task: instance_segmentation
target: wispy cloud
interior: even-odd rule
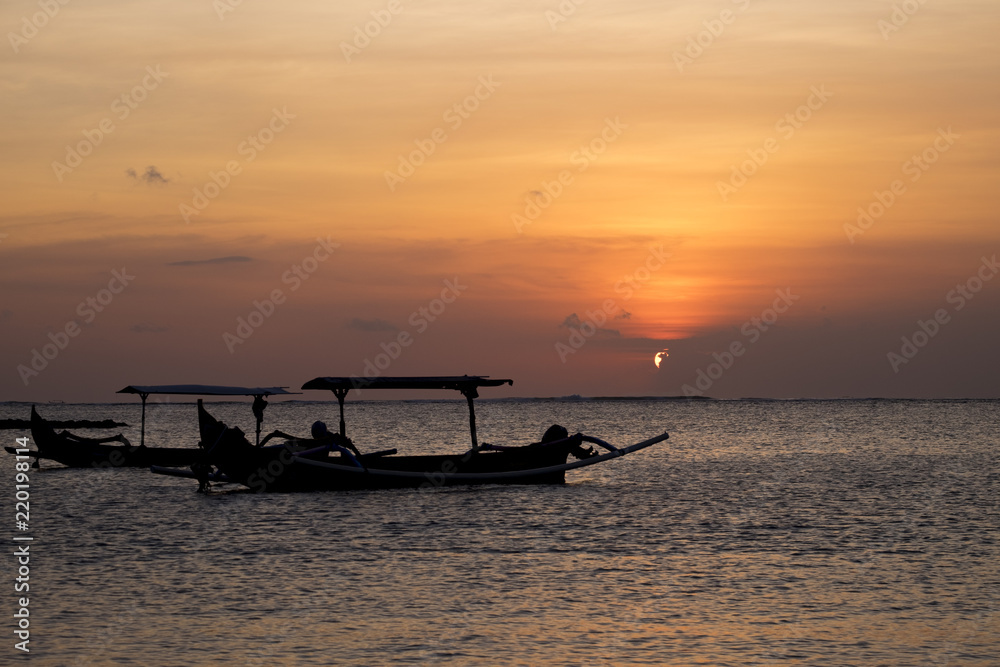
[[[252,258],[244,256],[228,256],[201,260],[184,260],[167,263],[170,266],[188,266],[208,264],[221,264],[243,262],[247,262],[252,261]]]
[[[371,332],[383,331],[392,332],[398,331],[398,327],[390,323],[380,319],[375,319],[367,320],[359,318],[353,318],[345,326],[350,329],[355,329],[360,331]]]
[[[144,182],[149,185],[164,185],[170,182],[155,166],[151,165],[146,167],[146,171],[140,174],[133,168],[129,168],[125,171],[126,175],[134,180]]]
[[[577,313],[573,313],[566,317],[558,327],[579,330],[585,323],[581,321]],[[621,337],[621,332],[618,330],[602,328],[596,328],[596,333],[600,335],[617,337]]]

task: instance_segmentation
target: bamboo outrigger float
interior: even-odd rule
[[[207,412],[199,399],[198,406],[201,445],[206,453],[206,461],[217,468],[212,478],[244,485],[255,491],[289,491],[406,488],[485,484],[560,484],[565,482],[565,472],[623,456],[666,440],[667,432],[626,448],[617,448],[597,438],[581,434],[569,436],[562,427],[553,427],[541,442],[523,446],[499,446],[479,443],[476,430],[474,403],[479,387],[494,387],[513,383],[508,379],[493,379],[481,376],[446,376],[442,377],[386,377],[367,380],[347,377],[320,377],[305,383],[301,389],[331,390],[337,398],[340,410],[340,432],[320,439],[291,439],[282,444],[259,447],[252,446],[241,430],[227,426]],[[455,455],[395,456],[395,449],[359,455],[348,437],[344,415],[344,401],[351,388],[378,389],[455,389],[466,397],[470,411],[471,449]],[[154,472],[191,476],[189,472],[154,468]],[[584,447],[584,443],[595,444],[607,450],[603,455]],[[559,435],[550,435],[555,430],[562,430]],[[568,463],[571,454],[578,459]],[[204,486],[206,477],[199,476]]]

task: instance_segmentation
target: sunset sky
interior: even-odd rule
[[[513,388],[483,392],[485,396],[704,395],[719,397],[998,397],[1000,305],[1000,112],[1000,4],[993,1],[864,2],[573,0],[269,2],[250,0],[51,3],[11,0],[0,8],[6,43],[0,63],[3,206],[0,221],[0,400],[110,401],[127,384],[201,383],[298,386],[317,375],[364,375],[366,365],[384,375],[482,374],[515,379]],[[659,369],[653,356],[670,349]]]

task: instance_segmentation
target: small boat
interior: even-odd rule
[[[169,448],[133,446],[123,434],[102,438],[88,438],[65,431],[58,432],[32,407],[30,421],[32,437],[37,449],[29,452],[30,457],[34,455],[36,467],[39,459],[50,459],[70,467],[148,467],[152,465],[181,466],[189,465],[202,458],[202,452],[194,448]],[[13,453],[12,448],[5,448]],[[114,446],[111,442],[120,443]]]
[[[35,468],[40,459],[51,459],[70,467],[143,467],[160,466],[171,467],[190,466],[203,467],[204,450],[196,447],[145,447],[145,415],[146,401],[149,395],[204,395],[228,397],[254,396],[253,412],[257,420],[258,435],[267,403],[263,398],[276,394],[292,394],[283,387],[240,387],[209,385],[173,385],[139,386],[130,385],[116,393],[138,394],[142,401],[142,414],[140,444],[134,447],[123,434],[102,438],[88,438],[65,431],[58,432],[32,408],[30,426],[37,449],[28,453],[35,458]],[[16,448],[4,447],[9,453],[18,454]]]
[[[510,379],[492,379],[482,376],[448,376],[444,377],[387,377],[368,379],[341,377],[322,377],[307,382],[301,389],[327,389],[337,397],[340,409],[340,432],[320,439],[290,439],[279,445],[253,446],[240,429],[229,426],[213,417],[198,400],[199,426],[207,463],[216,467],[215,478],[241,484],[256,492],[408,488],[428,488],[446,486],[491,484],[561,484],[565,482],[565,472],[623,456],[663,441],[670,437],[665,433],[625,448],[617,448],[598,438],[577,433],[570,437],[562,427],[554,426],[540,442],[522,446],[504,446],[480,444],[477,437],[473,399],[478,397],[478,388],[513,384]],[[344,399],[351,388],[378,389],[450,389],[459,391],[466,397],[470,411],[471,449],[460,454],[396,456],[396,448],[360,455],[347,437],[344,416]],[[154,468],[155,473],[191,476],[188,472]],[[608,450],[601,455],[584,444],[594,444]]]

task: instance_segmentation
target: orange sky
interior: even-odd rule
[[[909,15],[889,3],[588,1],[562,17],[559,2],[321,2],[69,3],[42,21],[38,4],[17,0],[0,9],[8,45],[0,62],[3,209],[0,213],[2,400],[113,400],[113,391],[129,383],[299,384],[317,375],[355,375],[403,333],[414,338],[382,374],[485,374],[515,378],[515,387],[494,395],[677,395],[692,390],[714,396],[997,396],[1000,281],[987,280],[970,300],[954,296],[1000,248],[998,192],[1000,46],[995,41],[1000,9],[994,2],[926,2]],[[276,289],[285,299],[244,343],[225,337]],[[948,320],[904,362],[892,356],[940,308]],[[424,328],[413,323],[456,277],[465,290]],[[135,277],[90,317],[86,306],[122,268]],[[318,250],[318,237],[340,245],[303,280],[287,272]],[[787,288],[798,298],[765,331],[753,325]],[[570,335],[609,299],[613,312],[592,336]],[[895,200],[864,229],[854,229],[859,206],[877,213],[890,196]],[[719,360],[734,343],[746,348],[726,369]],[[660,370],[651,361],[664,347],[672,351]],[[420,165],[400,172],[401,156]]]

